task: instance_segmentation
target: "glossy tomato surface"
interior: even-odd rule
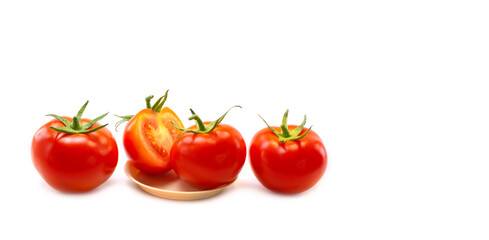
[[[171,152],[171,162],[174,169],[178,176],[186,182],[196,187],[204,189],[212,189],[235,181],[244,164],[246,156],[246,145],[239,131],[231,126],[224,124],[219,124],[212,132],[199,134],[187,132],[182,135],[179,141],[174,143]],[[189,129],[197,128],[194,126]]]
[[[166,107],[159,112],[154,111],[151,109],[144,109],[130,119],[125,129],[123,139],[123,143],[127,154],[134,166],[145,173],[154,174],[165,172],[171,169],[169,162],[170,151],[174,141],[181,131],[175,128],[170,122],[174,122],[179,128],[184,126],[176,114],[170,108]]]
[[[91,133],[79,134],[72,134],[62,133],[49,128],[66,126],[58,120],[54,119],[41,127],[36,133],[33,138],[31,149],[34,166],[43,178],[49,185],[58,190],[68,192],[85,192],[93,189],[105,182],[112,174],[117,166],[118,158],[118,150],[116,142],[109,130],[107,128],[103,128]],[[91,122],[87,118],[81,120],[82,125]],[[92,128],[100,126],[97,122]],[[72,118],[64,117],[65,118],[72,122]]]
[[[271,190],[276,192],[292,194],[302,192],[314,186],[321,178],[326,170],[327,160],[327,153],[322,141],[318,135],[312,130],[303,138],[299,140],[288,141],[281,143],[276,135],[269,128],[264,128],[255,134],[251,142],[250,149],[250,163],[253,171],[258,180],[266,187]],[[297,126],[289,125],[289,130],[295,129]],[[301,133],[305,133],[308,129],[304,128]],[[280,131],[280,127],[273,127],[278,131]]]

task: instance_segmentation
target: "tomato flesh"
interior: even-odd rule
[[[145,173],[154,174],[162,173],[171,169],[169,162],[169,151],[174,141],[181,132],[170,123],[173,122],[180,127],[184,127],[177,115],[170,109],[166,107],[159,112],[156,112],[150,109],[143,109],[130,120],[125,129],[124,134],[123,141],[126,152],[134,166]]]
[[[151,146],[160,156],[164,158],[168,155],[168,153],[164,146],[164,132],[163,128],[159,127],[158,126],[154,121],[147,121],[142,124],[144,125],[143,126],[144,136]]]

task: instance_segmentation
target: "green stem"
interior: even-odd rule
[[[312,125],[304,134],[300,135],[299,134],[301,133],[306,122],[306,117],[304,114],[304,119],[302,123],[297,127],[291,131],[289,131],[287,122],[288,120],[288,110],[287,109],[283,116],[282,123],[280,126],[281,132],[279,132],[273,128],[259,115],[258,115],[265,123],[270,130],[278,137],[280,142],[283,143],[287,141],[290,141],[299,140],[305,137],[310,131],[312,127]]]
[[[88,123],[83,125],[81,124],[82,114],[83,114],[88,103],[88,101],[87,101],[78,112],[76,116],[74,116],[72,122],[71,122],[66,119],[54,114],[49,114],[46,116],[50,116],[55,118],[62,122],[65,126],[63,127],[50,127],[51,129],[68,134],[85,134],[89,133],[94,132],[108,125],[106,124],[92,129],[88,129],[91,127],[98,121],[105,117],[108,113],[106,113],[94,119]]]
[[[187,129],[178,127],[175,123],[171,122],[173,126],[179,130],[183,132],[179,135],[178,139],[180,139],[181,135],[186,132],[189,132],[197,134],[204,134],[212,132],[222,121],[227,114],[232,108],[237,107],[241,108],[241,106],[234,106],[229,109],[220,117],[216,120],[206,125],[204,123],[196,113],[191,109],[190,110],[192,114],[192,116],[188,119],[191,120],[195,120],[197,128],[198,129]]]
[[[72,128],[74,130],[81,130],[81,120],[77,117],[79,116],[75,116],[73,117]]]
[[[205,131],[206,129],[204,124],[200,118],[196,118],[195,120],[197,124],[199,130],[201,131]]]
[[[155,96],[151,95],[145,98],[146,104],[146,108],[150,109],[151,107],[151,99]]]
[[[196,124],[197,127],[199,131],[205,131],[206,129],[205,125],[199,116],[196,114],[195,113],[191,108],[190,110],[192,114],[191,118],[190,116],[189,119],[190,120],[195,120]]]
[[[156,112],[160,112],[162,110],[163,106],[167,99],[169,90],[167,90],[165,94],[161,97],[152,105],[151,106],[151,101],[154,97],[154,95],[150,95],[145,98],[146,107],[147,109],[151,109]],[[130,120],[134,115],[129,115],[121,116],[115,115],[120,118],[121,118],[115,125],[115,130],[117,131],[118,126],[119,126],[123,123]]]

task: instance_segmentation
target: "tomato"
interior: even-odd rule
[[[180,127],[184,127],[177,115],[168,107],[162,108],[162,104],[166,101],[168,90],[164,97],[163,101],[159,100],[151,108],[148,103],[152,96],[148,97],[146,100],[150,108],[144,109],[135,115],[131,117],[125,129],[123,137],[123,143],[129,159],[135,167],[144,172],[150,174],[156,174],[165,172],[171,169],[169,161],[170,151],[174,141],[181,131],[173,127],[171,121]]]
[[[92,190],[107,181],[114,171],[118,162],[118,150],[116,142],[109,130],[96,122],[105,116],[105,114],[92,121],[88,119],[82,119],[81,116],[88,102],[86,102],[76,117],[72,118],[59,116],[51,114],[55,118],[44,125],[36,132],[33,138],[31,150],[33,163],[35,167],[45,181],[52,187],[60,191],[69,192],[84,192]]]
[[[191,110],[193,114],[190,119],[196,120],[197,124],[187,129],[179,129],[184,131],[179,139],[173,145],[170,153],[170,157],[173,168],[179,178],[193,186],[204,189],[211,189],[231,183],[236,180],[244,164],[246,156],[246,145],[239,131],[229,125],[223,124],[219,124],[227,113],[217,120],[213,122],[202,122],[198,116]]]
[[[170,121],[176,122],[179,126],[183,126],[177,115],[170,109],[165,107],[161,112],[156,112],[150,109],[143,109],[130,120],[124,131],[123,142],[126,152],[134,166],[140,170],[147,173],[154,174],[165,172],[171,169],[169,162],[169,152],[175,139],[181,132],[172,126]]]
[[[310,129],[304,128],[305,121],[299,126],[286,124],[287,120],[288,110],[284,116],[282,127],[271,127],[265,128],[257,132],[252,139],[249,150],[251,167],[258,180],[267,188],[273,191],[281,193],[291,194],[303,192],[315,185],[321,178],[326,170],[327,160],[327,153],[322,141],[318,135]]]

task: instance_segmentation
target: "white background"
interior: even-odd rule
[[[435,1],[431,0],[391,1],[121,1],[4,1],[0,2],[1,160],[0,239],[357,239],[489,239],[489,151],[488,79],[489,75],[489,7],[487,1]],[[148,94],[161,95],[169,88],[170,94],[166,106],[172,107],[187,127],[190,106],[206,120],[214,120],[232,105],[241,104],[243,109],[233,109],[223,122],[238,127],[248,144],[255,132],[264,127],[257,113],[274,125],[279,124],[284,111],[290,108],[290,122],[299,124],[304,114],[308,116],[308,124],[322,137],[329,155],[328,169],[320,182],[308,192],[293,196],[278,195],[264,189],[255,178],[247,161],[237,182],[218,196],[205,200],[185,202],[162,199],[144,193],[127,179],[122,169],[127,159],[121,143],[122,132],[114,132],[115,114],[134,114],[145,106],[144,99]],[[108,111],[112,114],[100,122],[108,124],[119,144],[120,160],[113,176],[102,186],[87,194],[66,194],[55,191],[44,182],[32,165],[30,154],[31,139],[36,130],[51,118],[43,116],[49,113],[72,116],[86,100],[91,100],[84,116],[93,118]]]

